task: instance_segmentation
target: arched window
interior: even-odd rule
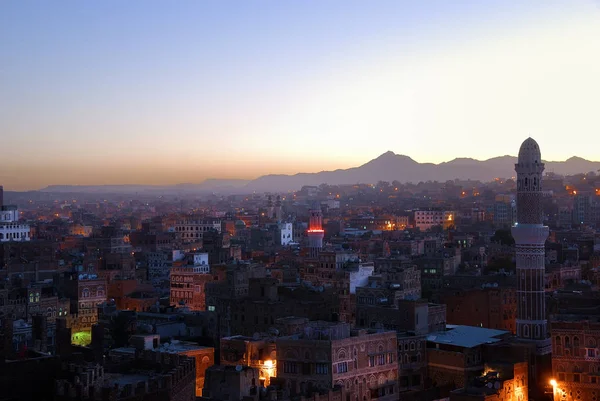
[[[88,288],[84,288],[82,291],[82,297],[85,298],[89,297],[90,292]]]
[[[556,336],[555,339],[555,345],[559,346],[563,345],[561,343],[561,338],[560,336]]]
[[[565,336],[564,345],[566,347],[571,347],[570,339],[569,336]]]
[[[573,346],[577,348],[578,346],[579,348],[579,339],[576,335],[573,339]]]

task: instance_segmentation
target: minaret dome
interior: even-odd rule
[[[541,158],[541,152],[539,146],[535,140],[530,137],[523,142],[520,148],[518,156],[518,163],[521,165],[534,165],[542,163]]]

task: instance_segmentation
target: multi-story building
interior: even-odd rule
[[[266,335],[258,337],[237,336],[225,337],[221,338],[220,345],[220,357],[221,365],[238,366],[246,366],[254,368],[259,372],[259,376],[260,386],[267,387],[271,384],[271,378],[276,376],[277,368],[277,355],[274,335]]]
[[[98,305],[106,301],[107,297],[107,284],[105,279],[101,278],[94,274],[67,273],[64,288],[65,294],[71,301],[70,309],[71,315],[70,315],[72,338],[72,342],[82,345],[88,345],[91,341],[91,330],[93,325],[97,323],[98,319]]]
[[[527,362],[506,363],[497,363],[486,363],[482,374],[474,379],[463,388],[451,392],[449,397],[450,401],[528,401],[529,384],[528,381],[528,366]]]
[[[202,311],[206,310],[206,298],[205,287],[207,282],[213,281],[213,277],[210,273],[210,268],[208,262],[208,253],[188,254],[188,259],[184,260],[184,264],[177,265],[171,268],[170,277],[170,304],[179,307],[186,307],[193,311]]]
[[[517,211],[516,206],[516,202],[513,195],[497,195],[495,200],[494,207],[494,215],[493,219],[495,227],[510,227],[516,223]]]
[[[20,218],[17,206],[13,205],[3,205],[3,187],[0,185],[0,242],[13,241],[30,241],[30,229],[29,225],[19,222]]]
[[[446,330],[430,333],[427,339],[427,356],[429,377],[434,386],[454,385],[456,389],[464,387],[483,371],[484,363],[483,347],[487,344],[491,344],[506,340],[510,337],[510,332],[506,331],[469,326],[458,326],[448,325]]]
[[[600,397],[600,315],[573,315],[559,314],[552,317],[550,324],[552,343],[552,380],[554,401],[571,401],[582,400],[597,401]]]
[[[415,227],[422,231],[426,231],[438,226],[445,228],[445,229],[455,224],[455,217],[456,213],[452,211],[436,210],[416,210],[414,213]]]
[[[278,229],[280,236],[280,245],[284,246],[288,245],[294,241],[293,232],[293,223],[289,223],[285,222],[287,223],[279,223],[278,228]]]
[[[473,326],[510,331],[516,334],[516,316],[517,312],[516,291],[515,287],[501,287],[496,283],[483,284],[482,288],[460,289],[442,289],[437,295],[437,300],[447,306],[447,320],[449,324]]]
[[[398,369],[396,348],[397,346],[396,333],[392,331],[386,332],[371,333],[364,330],[351,330],[350,325],[343,323],[311,322],[303,333],[291,338],[277,339],[277,379],[287,382],[292,395],[299,395],[319,389],[328,390],[337,385],[345,387],[347,394],[352,394],[360,400],[398,400]]]
[[[220,233],[222,227],[222,223],[221,219],[213,218],[207,218],[193,217],[178,221],[174,228],[175,232],[179,233],[184,241],[185,242],[194,242],[202,239],[205,232],[215,230]]]

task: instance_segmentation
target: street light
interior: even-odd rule
[[[550,385],[554,387],[558,386],[557,385],[557,381],[555,379],[551,379],[550,381]]]

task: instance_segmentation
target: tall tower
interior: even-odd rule
[[[551,343],[549,337],[546,317],[544,284],[545,262],[545,242],[549,234],[549,228],[543,224],[542,187],[542,176],[544,169],[544,164],[541,160],[541,153],[537,142],[529,137],[521,146],[515,170],[517,174],[517,223],[513,226],[512,231],[516,246],[517,296],[517,336],[523,340],[535,342],[537,355],[549,354],[551,350]]]
[[[281,196],[279,195],[277,195],[275,203],[274,212],[274,216],[273,218],[278,222],[280,222],[282,219],[282,205]]]
[[[317,258],[323,246],[324,231],[322,227],[322,212],[319,205],[314,205],[309,212],[309,226],[308,230],[309,248],[309,254],[311,258]]]

